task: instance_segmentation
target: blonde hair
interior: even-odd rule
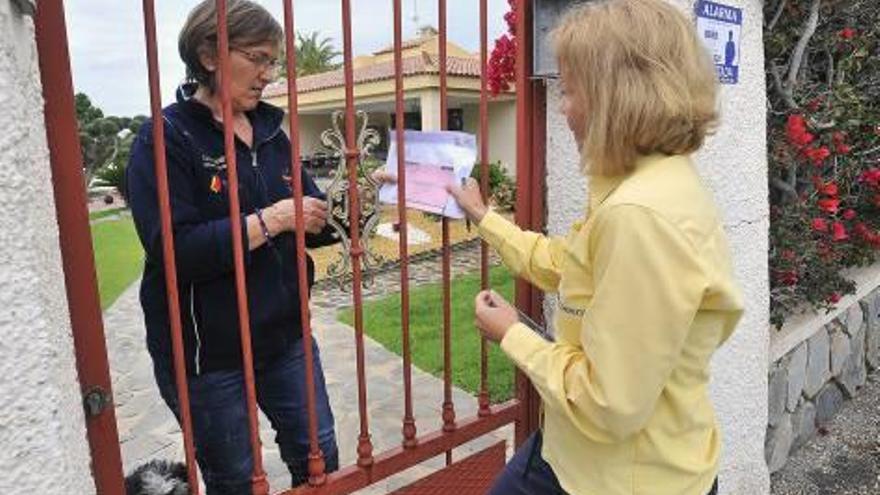
[[[581,155],[586,172],[599,175],[617,175],[631,171],[638,156],[659,153],[670,155],[692,153],[701,147],[707,134],[713,130],[717,120],[716,100],[717,82],[715,71],[707,50],[698,39],[694,28],[684,14],[663,0],[604,0],[579,6],[570,11],[551,34],[558,60],[576,100],[585,110],[584,134]]]

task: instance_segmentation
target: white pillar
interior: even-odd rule
[[[440,101],[440,94],[438,90],[426,90],[420,94],[420,104],[422,131],[437,131],[441,130],[440,112],[441,112]]]
[[[723,85],[720,97],[722,124],[695,159],[722,212],[734,259],[736,274],[744,292],[746,304],[745,316],[732,337],[714,357],[712,365],[712,398],[723,433],[723,447],[720,485],[722,494],[769,494],[769,477],[764,458],[764,440],[767,421],[767,394],[769,307],[769,290],[767,260],[769,213],[767,198],[767,168],[765,135],[766,117],[762,29],[762,2],[758,0],[725,0],[723,3],[743,9],[739,83],[734,85]],[[582,213],[586,195],[585,182],[579,173],[577,151],[564,120],[557,111],[560,99],[558,83],[552,82],[548,91],[547,188],[549,233],[564,233],[573,220]],[[670,0],[685,11],[693,20],[693,2],[686,0]]]
[[[95,494],[95,488],[90,472],[90,460],[77,379],[61,261],[43,117],[43,107],[32,18],[22,15],[21,5],[32,3],[26,0],[0,0],[0,107],[6,117],[0,120],[0,224],[0,328],[0,434],[0,493],[43,494]]]

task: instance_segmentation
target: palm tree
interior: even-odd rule
[[[305,36],[301,33],[297,32],[296,54],[297,76],[304,76],[324,72],[337,68],[339,64],[333,61],[342,53],[335,49],[332,43],[332,39],[328,37],[318,40],[319,33],[314,31]],[[282,70],[281,75],[286,77],[287,73],[286,58],[282,50],[281,58]]]

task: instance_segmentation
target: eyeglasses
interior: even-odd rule
[[[263,53],[255,52],[237,47],[231,47],[231,50],[240,53],[262,72],[267,71],[274,74],[278,71],[280,67],[278,58]]]

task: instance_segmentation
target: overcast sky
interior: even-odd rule
[[[149,103],[142,8],[142,2],[137,0],[73,0],[66,2],[66,15],[75,90],[86,93],[107,115],[129,116],[149,113]],[[174,90],[184,76],[184,67],[177,54],[177,36],[189,11],[199,0],[156,0],[156,9],[163,105],[172,102]],[[352,0],[354,55],[370,53],[393,43],[392,0]],[[330,37],[340,52],[342,47],[341,0],[294,0],[296,30],[303,32],[317,31],[323,36]],[[448,39],[475,53],[479,48],[479,2],[475,0],[448,0]],[[403,0],[404,38],[415,36],[417,25],[412,16],[418,12],[418,25],[437,25],[437,0]],[[507,9],[507,0],[489,0],[489,44],[507,29],[502,18]],[[255,0],[268,8],[283,25],[283,0]]]

